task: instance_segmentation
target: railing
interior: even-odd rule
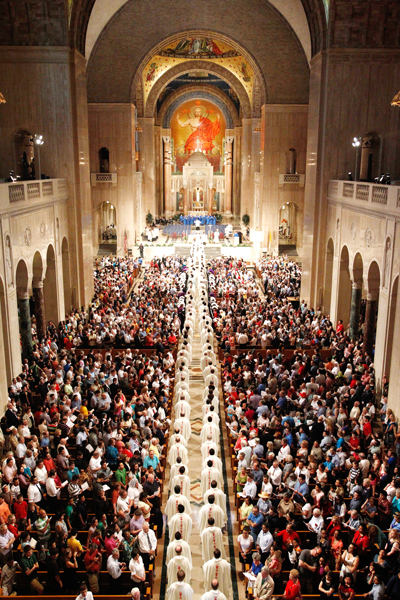
[[[331,200],[340,200],[344,201],[351,200],[351,204],[365,207],[367,203],[371,204],[370,209],[377,210],[394,211],[398,213],[400,209],[400,186],[376,184],[363,182],[350,182],[346,181],[332,180],[329,184],[328,198]]]
[[[65,179],[50,179],[52,180],[32,181],[20,181],[13,183],[4,183],[0,184],[0,207],[2,208],[24,202],[36,202],[41,199],[48,200],[52,197],[58,198],[59,197],[65,198],[67,195],[67,184]]]

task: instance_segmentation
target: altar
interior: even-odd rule
[[[188,216],[206,216],[208,213],[206,211],[202,210],[198,209],[200,210],[192,210],[188,211]]]

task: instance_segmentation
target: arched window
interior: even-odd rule
[[[109,151],[106,147],[102,147],[99,151],[100,171],[100,173],[109,173]]]

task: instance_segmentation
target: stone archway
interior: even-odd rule
[[[329,238],[326,251],[325,278],[324,284],[323,301],[323,309],[325,314],[329,313],[331,309],[332,283],[333,272],[334,256],[334,243],[332,238]]]
[[[384,368],[384,372],[388,377],[390,376],[392,359],[393,343],[393,334],[395,330],[396,310],[399,289],[399,275],[397,275],[392,286],[390,297],[389,314],[389,318],[387,338],[387,345],[385,361]]]
[[[36,325],[38,341],[41,342],[46,334],[46,324],[45,307],[43,287],[43,264],[42,257],[39,251],[36,251],[33,258],[33,278],[32,283],[34,302],[34,310],[36,321]]]
[[[338,295],[337,320],[342,320],[345,330],[349,322],[351,301],[352,288],[349,269],[350,260],[349,259],[349,254],[347,246],[343,246],[340,257],[340,263],[339,286]]]
[[[65,310],[66,314],[70,312],[72,308],[71,280],[70,267],[70,258],[68,241],[66,237],[63,237],[61,248],[62,258],[63,285],[64,291],[64,302]]]
[[[23,259],[20,259],[17,265],[16,274],[16,280],[19,316],[19,325],[21,340],[21,352],[23,358],[28,358],[32,352],[32,344],[31,321],[29,298],[30,298],[29,281],[29,277],[27,265]]]
[[[46,272],[43,287],[45,312],[47,320],[53,322],[57,327],[59,319],[59,308],[58,291],[56,271],[56,258],[53,246],[50,244],[47,249],[46,262]]]

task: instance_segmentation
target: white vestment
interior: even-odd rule
[[[220,458],[215,455],[209,455],[205,460],[202,465],[202,469],[203,469],[207,468],[207,464],[208,460],[213,462],[213,467],[217,468],[222,474],[222,462]]]
[[[205,563],[213,558],[213,553],[215,549],[219,549],[221,552],[221,557],[226,559],[225,549],[223,543],[223,537],[222,533],[221,528],[214,526],[210,527],[204,528],[201,534],[202,557]]]
[[[180,381],[178,382],[177,382],[174,388],[174,390],[175,394],[176,394],[182,390],[189,392],[189,386],[187,382],[188,381]]]
[[[166,564],[168,564],[170,560],[176,556],[175,548],[179,545],[182,549],[181,555],[186,557],[189,561],[192,566],[192,561],[191,550],[190,546],[187,541],[182,540],[178,540],[174,539],[174,540],[170,542],[167,548]]]
[[[214,397],[217,396],[215,397],[219,398],[219,391],[218,386],[214,386],[216,387],[212,390],[213,392]],[[205,399],[208,397],[209,391],[210,391],[208,387],[206,387],[203,394],[203,399]]]
[[[183,465],[183,463],[176,463],[170,467],[169,482],[168,490],[173,490],[172,486],[172,482],[175,476],[179,474],[179,471],[180,467],[184,466],[185,470],[184,475],[188,475],[189,470],[187,465]]]
[[[208,417],[212,416],[212,422],[218,426],[219,426],[220,420],[218,415],[215,411],[207,412],[203,417],[203,425],[208,423]]]
[[[227,600],[227,598],[219,589],[217,590],[212,590],[208,592],[207,592],[201,596],[200,600]]]
[[[220,430],[218,426],[213,423],[212,421],[209,423],[207,423],[203,425],[201,432],[201,442],[204,443],[207,439],[207,438],[210,434],[212,438],[212,441],[218,444],[220,436]]]
[[[214,412],[217,414],[219,411],[219,400],[215,395],[211,401],[211,404],[203,404],[202,409],[203,419],[205,415],[210,412],[210,406],[213,405],[214,407]]]
[[[214,442],[211,440],[207,440],[202,444],[201,448],[202,458],[203,462],[209,455],[209,453],[210,449],[214,449],[216,455],[218,452],[218,444]]]
[[[218,505],[214,504],[206,504],[201,507],[199,514],[199,521],[198,521],[200,533],[208,526],[208,519],[213,517],[215,526],[221,528],[224,526],[224,513],[222,509]]]
[[[178,530],[180,532],[182,539],[188,542],[190,538],[192,527],[192,520],[190,516],[184,513],[173,516],[169,522],[169,534],[171,539],[175,538],[175,534]]]
[[[181,490],[181,494],[185,495],[188,498],[190,498],[190,480],[188,476],[179,474],[175,476],[172,480],[172,482],[171,489],[174,490],[175,486],[179,486]]]
[[[182,463],[186,465],[187,463],[188,465],[188,453],[186,448],[183,444],[179,442],[172,445],[169,452],[168,457],[168,461],[170,465],[174,464],[175,463],[177,458],[179,457],[182,459]]]
[[[187,447],[187,441],[180,434],[176,434],[174,433],[169,440],[169,445],[170,447],[176,443],[176,438],[179,437],[180,439],[180,443],[186,447]]]
[[[182,436],[187,440],[189,440],[191,436],[191,427],[189,419],[185,417],[180,417],[174,421],[174,430],[178,429],[179,427],[179,430]]]
[[[181,556],[175,555],[175,557],[170,560],[168,564],[167,570],[168,584],[169,586],[176,582],[179,569],[185,571],[185,577],[184,581],[190,584],[191,576],[191,564],[185,556]]]
[[[210,385],[212,383],[216,388],[218,385],[218,378],[216,373],[212,374],[210,373],[205,379],[205,385],[206,387]]]
[[[190,401],[190,396],[187,390],[178,390],[175,395],[175,400],[177,401],[184,400],[188,402]]]
[[[185,513],[190,515],[192,511],[190,505],[189,499],[182,494],[177,495],[172,493],[168,499],[165,509],[165,514],[167,515],[168,521],[176,514],[178,513],[178,505],[181,504],[185,507]]]
[[[206,591],[211,591],[211,583],[213,579],[217,579],[219,583],[219,587],[223,594],[229,597],[229,590],[231,586],[231,566],[225,559],[219,558],[220,559],[213,558],[205,563],[203,566],[203,572],[205,581],[204,586]]]
[[[176,582],[170,586],[167,590],[167,600],[192,600],[193,594],[193,589],[188,583],[184,582]]]
[[[185,400],[179,400],[175,405],[175,418],[177,419],[182,416],[184,416],[188,418],[189,419],[190,418],[191,408],[190,404]]]
[[[206,504],[209,501],[207,500],[210,495],[214,495],[215,499],[215,504],[219,506],[222,510],[224,514],[224,518],[226,522],[227,517],[226,510],[226,495],[221,489],[215,488],[209,488],[205,493],[203,499]]]
[[[206,469],[202,470],[201,475],[201,493],[203,497],[205,493],[211,486],[211,481],[217,481],[217,487],[221,488],[223,483],[222,476],[220,472],[217,468],[211,467],[207,467]]]

